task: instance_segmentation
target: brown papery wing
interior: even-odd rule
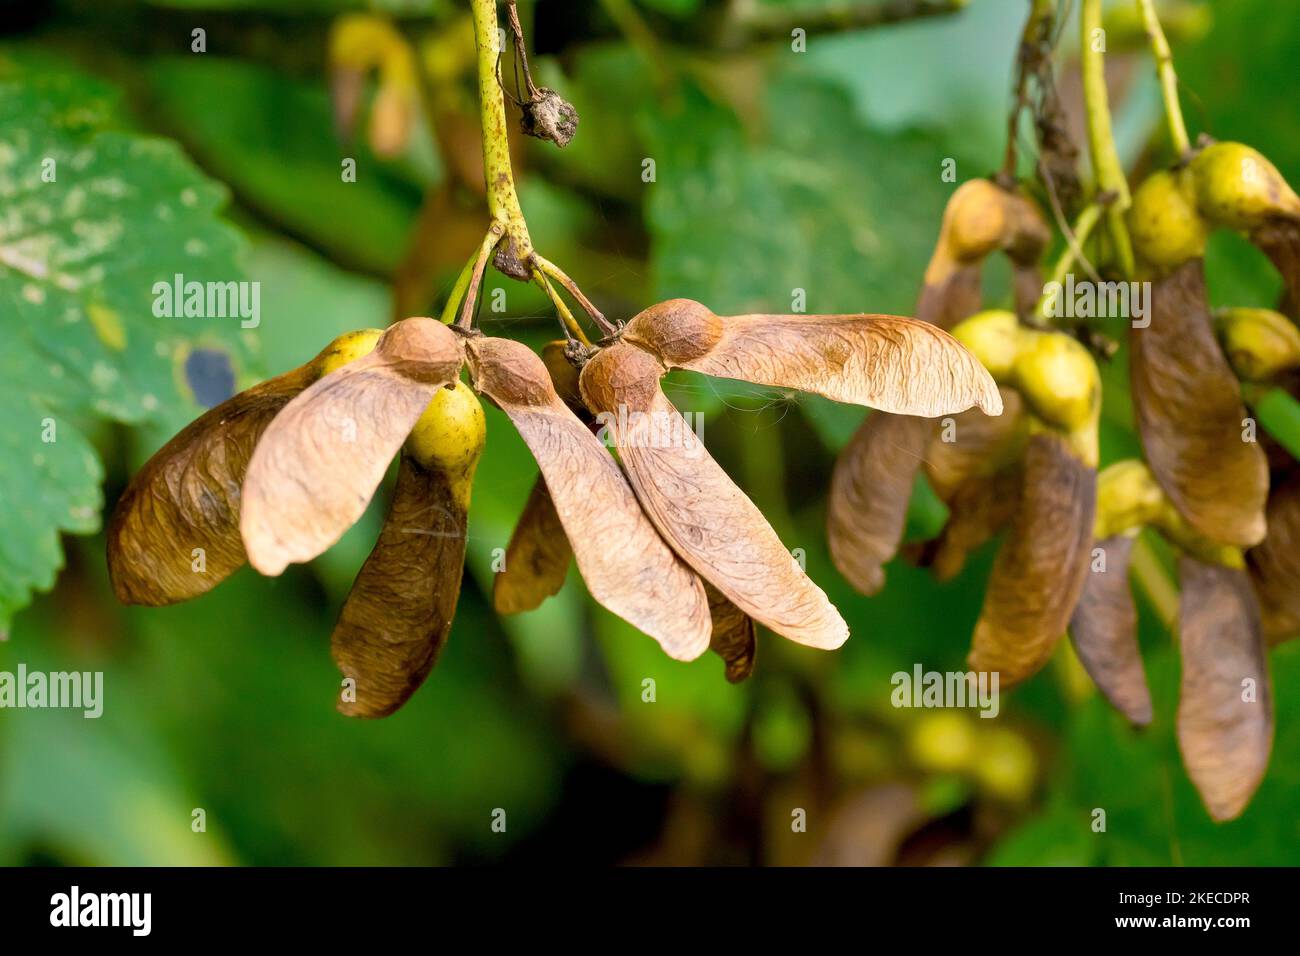
[[[1000,389],[1005,411],[999,416],[990,416],[973,409],[956,415],[950,424],[946,421],[935,430],[924,455],[925,472],[938,497],[946,502],[972,477],[990,475],[1012,459],[1020,457],[1028,433],[1023,401],[1016,390],[1004,387]]]
[[[425,680],[447,640],[460,591],[466,545],[467,514],[457,501],[446,476],[435,469],[426,469],[408,455],[402,455],[392,503],[376,545],[355,580],[332,636],[332,655],[345,677],[355,680],[354,695],[343,694],[337,708],[347,716],[385,717],[401,707]]]
[[[1300,475],[1292,474],[1271,490],[1267,510],[1267,535],[1261,543],[1246,553],[1248,569],[1259,598],[1266,635],[1273,639],[1290,637],[1297,631],[1296,622],[1300,620]]]
[[[949,509],[949,519],[939,537],[924,549],[924,562],[938,581],[947,581],[960,574],[970,553],[980,547],[998,533],[1016,514],[1023,477],[1022,467],[1015,463],[992,475],[971,477],[954,491],[945,501]]]
[[[756,630],[754,621],[713,586],[705,582],[713,628],[710,641],[710,649],[724,660],[726,679],[732,683],[742,682],[752,674],[756,655]]]
[[[840,646],[848,637],[848,627],[822,591],[806,575],[751,500],[727,477],[658,386],[662,367],[654,357],[630,344],[620,343],[599,351],[585,366],[580,380],[584,399],[615,438],[624,469],[647,515],[677,553],[744,613],[795,642],[828,649]]]
[[[902,537],[915,478],[935,424],[927,419],[873,412],[856,432],[837,460],[832,476],[828,502],[827,528],[830,553],[837,568],[856,589],[865,594],[875,594],[885,585],[884,565],[895,557]]]
[[[1279,219],[1254,231],[1250,238],[1271,260],[1284,281],[1285,291],[1278,309],[1294,319],[1300,319],[1300,223],[1291,220]]]
[[[977,265],[959,265],[933,279],[928,273],[917,302],[915,315],[918,320],[931,323],[946,331],[965,318],[979,311],[981,303],[981,268]]]
[[[658,641],[670,657],[690,661],[708,649],[712,627],[704,588],[696,574],[673,553],[646,517],[613,456],[560,399],[540,358],[519,342],[493,338],[476,338],[469,341],[469,355],[476,388],[491,398],[511,420],[536,459],[588,589],[595,600]]]
[[[248,389],[206,412],[165,444],[133,478],[117,503],[107,532],[109,576],[119,600],[129,604],[164,605],[196,597],[217,585],[247,561],[239,530],[241,488],[255,446],[274,417],[313,380],[311,372],[304,366]]]
[[[1245,809],[1267,770],[1273,737],[1273,718],[1266,652],[1254,598],[1244,572],[1183,557],[1180,562],[1180,645],[1182,673],[1177,723],[1179,745],[1187,771],[1212,817],[1219,822],[1235,818]]]
[[[888,315],[746,315],[720,318],[691,300],[671,300],[641,312],[625,327],[624,339],[650,351],[668,367],[684,368],[715,376],[816,393],[837,401],[859,404],[899,414],[933,417],[956,412],[977,405],[989,414],[1000,414],[1002,407],[996,384],[977,359],[950,335],[929,322]]]
[[[1237,381],[1215,339],[1207,304],[1202,261],[1196,258],[1152,285],[1150,326],[1131,329],[1131,377],[1134,408],[1146,456],[1155,477],[1182,516],[1200,532],[1213,540],[1244,547],[1259,543],[1265,532],[1264,509],[1268,486],[1266,457],[1257,442],[1243,440],[1245,413]]]
[[[1033,315],[1042,296],[1044,284],[1042,274],[1037,265],[1029,265],[1013,264],[1012,281],[1014,312],[1023,320],[1028,320]]]
[[[1086,671],[1110,703],[1135,725],[1144,726],[1150,723],[1152,716],[1151,700],[1137,638],[1137,614],[1128,577],[1128,568],[1134,537],[1118,535],[1099,542],[1094,546],[1104,551],[1105,565],[1100,570],[1090,564],[1083,591],[1070,623],[1070,636],[1076,652]]]
[[[362,515],[397,452],[439,387],[455,382],[464,357],[458,336],[433,319],[413,318],[392,325],[369,354],[320,379],[288,404],[266,431],[252,457],[244,487],[241,531],[251,564],[263,574],[278,575],[288,564],[309,561],[330,547]]]
[[[499,614],[514,614],[534,609],[563,587],[573,555],[572,548],[543,477],[538,476],[508,544],[503,570],[496,574],[493,583],[493,604]]]
[[[1035,674],[1048,660],[1065,630],[1083,587],[1088,568],[1096,495],[1096,472],[1073,455],[1063,437],[1048,432],[1031,436],[1026,451],[1022,488],[1012,528],[995,561],[981,614],[975,629],[969,663],[975,671],[1000,671],[1002,686],[1008,686]]]

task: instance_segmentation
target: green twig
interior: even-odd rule
[[[1120,272],[1125,276],[1132,276],[1134,268],[1133,254],[1124,216],[1132,201],[1114,138],[1106,84],[1104,59],[1105,33],[1102,27],[1101,0],[1083,0],[1080,17],[1081,69],[1091,160],[1096,180],[1097,201],[1107,204],[1105,222]]]
[[[470,0],[473,14],[477,59],[477,79],[483,140],[483,151],[488,207],[493,222],[499,223],[511,247],[509,251],[517,262],[526,262],[532,253],[532,244],[514,183],[503,91],[498,80],[497,65],[501,51],[497,49],[499,34],[496,0]]]
[[[444,313],[444,319],[455,311],[457,301],[461,301],[460,326],[467,328],[472,324],[478,287],[491,252],[496,249],[496,267],[513,278],[536,282],[550,298],[568,337],[590,344],[569,308],[550,283],[548,275],[562,283],[603,331],[615,329],[564,272],[534,250],[514,183],[503,90],[499,78],[499,30],[496,0],[470,0],[474,23],[486,190],[491,224],[479,251],[461,273]],[[517,46],[522,50],[522,29],[512,8],[511,26]]]
[[[1178,79],[1173,64],[1171,49],[1158,18],[1154,0],[1137,0],[1142,13],[1156,63],[1172,145],[1181,160],[1191,152],[1190,141],[1181,109],[1178,93]]]
[[[1081,212],[1072,228],[1065,228],[1064,233],[1067,244],[1057,261],[1045,285],[1045,290],[1035,309],[1035,317],[1042,326],[1050,324],[1047,309],[1052,296],[1047,293],[1046,288],[1054,283],[1062,283],[1070,269],[1076,261],[1084,262],[1092,270],[1083,253],[1083,246],[1100,219],[1102,212],[1102,207],[1096,203],[1091,203]]]

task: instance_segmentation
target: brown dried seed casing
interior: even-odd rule
[[[401,459],[393,500],[376,545],[355,580],[332,635],[332,655],[345,677],[355,679],[355,702],[341,697],[338,710],[349,716],[384,717],[399,709],[425,680],[447,640],[455,612],[464,567],[467,515],[454,496],[448,478],[436,469],[426,469],[405,453]]]
[[[1183,666],[1177,722],[1179,745],[1187,771],[1212,817],[1219,822],[1233,819],[1245,809],[1267,770],[1273,737],[1273,717],[1266,651],[1261,632],[1258,609],[1244,572],[1183,557],[1180,562],[1181,607],[1179,644]],[[1253,700],[1248,698],[1247,686],[1253,686]]]
[[[401,446],[439,388],[455,381],[464,357],[460,338],[440,323],[428,318],[411,318],[393,325],[380,339],[373,351],[324,377],[291,401],[269,426],[251,459],[245,484],[241,531],[251,564],[264,574],[277,575],[289,564],[309,561],[331,546],[361,516]]]
[[[634,317],[624,330],[623,340],[647,350],[668,367],[684,368],[710,375],[811,392],[838,401],[869,406],[893,413],[931,417],[952,413],[977,405],[990,414],[1000,414],[1002,405],[995,383],[977,359],[944,331],[926,321],[886,315],[767,315],[717,316],[700,303],[679,299],[657,304]]]
[[[1278,219],[1252,232],[1251,238],[1255,245],[1268,256],[1284,280],[1285,291],[1278,309],[1295,320],[1300,320],[1300,223],[1290,220]]]
[[[1022,467],[1017,463],[1008,466],[990,476],[975,476],[962,483],[945,502],[949,508],[949,519],[939,537],[924,550],[922,563],[928,566],[938,581],[950,580],[960,574],[969,555],[995,536],[1016,515],[1023,476]]]
[[[895,557],[901,540],[914,482],[935,424],[932,420],[873,411],[846,446],[834,467],[828,500],[827,529],[830,552],[836,567],[855,588],[865,594],[875,594],[885,585],[884,565]]]
[[[1268,486],[1267,461],[1257,442],[1243,440],[1245,413],[1237,381],[1214,337],[1207,303],[1202,261],[1196,258],[1152,285],[1150,326],[1131,330],[1131,377],[1134,408],[1146,456],[1155,477],[1181,515],[1200,532],[1213,540],[1244,547],[1259,543],[1265,532],[1264,509]]]
[[[499,614],[513,614],[535,609],[547,598],[557,593],[563,586],[574,553],[543,477],[538,475],[507,547],[504,569],[495,575],[493,586],[493,604]]]
[[[563,339],[547,342],[542,351],[542,359],[558,395],[580,420],[590,423],[591,416],[582,401],[579,384],[579,372],[573,363],[569,361],[568,354],[571,344]]]
[[[1030,265],[1013,264],[1012,283],[1014,310],[1021,321],[1028,321],[1034,314],[1043,292],[1044,283],[1042,273],[1036,264]]]
[[[917,309],[917,319],[932,322],[945,330],[980,310],[982,263],[996,249],[1002,249],[1012,261],[1017,312],[1023,315],[1036,304],[1042,288],[1037,263],[1051,235],[1036,203],[1018,192],[1005,189],[988,180],[970,180],[954,192],[945,209],[941,232],[927,267]]]
[[[1135,725],[1146,726],[1152,720],[1152,704],[1137,638],[1137,613],[1128,577],[1128,568],[1134,537],[1118,535],[1095,543],[1105,554],[1105,570],[1090,570],[1086,577],[1084,589],[1070,622],[1070,634],[1073,645],[1084,668],[1110,703]]]
[[[665,370],[652,355],[622,341],[598,352],[587,364],[580,379],[584,400],[605,422],[616,443],[627,477],[650,520],[672,547],[693,568],[754,620],[797,642],[828,649],[840,646],[848,636],[847,626],[821,590],[806,575],[756,507],[715,462],[664,395],[658,381]]]
[[[947,503],[963,484],[974,477],[987,476],[1001,469],[1004,464],[1021,457],[1028,434],[1028,419],[1024,412],[1024,402],[1016,390],[1004,387],[1000,391],[1005,408],[1001,416],[989,416],[973,409],[954,416],[950,427],[936,428],[924,453],[924,465],[927,477],[939,498]]]
[[[981,303],[981,269],[975,265],[959,266],[932,282],[928,278],[923,286],[916,305],[916,316],[918,320],[931,323],[946,331],[965,318],[979,311]]]
[[[1012,528],[996,559],[981,614],[975,630],[968,664],[976,671],[1000,672],[1003,688],[1033,675],[1047,662],[1066,628],[1087,575],[1096,499],[1096,472],[1073,455],[1064,436],[1048,433],[1031,435],[1026,451],[1021,495]]]
[[[1247,563],[1250,575],[1258,595],[1267,636],[1274,639],[1293,636],[1300,621],[1300,475],[1292,475],[1274,487],[1270,493],[1267,510],[1267,535],[1261,543],[1247,552]]]
[[[705,588],[708,598],[713,627],[710,642],[710,649],[724,660],[726,679],[732,683],[742,682],[752,674],[756,656],[756,630],[754,621],[713,586],[705,581]]]
[[[1001,388],[1005,412],[1000,416],[987,416],[973,409],[956,415],[951,425],[936,429],[924,457],[925,472],[938,497],[949,507],[949,518],[940,536],[922,550],[922,561],[941,582],[959,575],[969,554],[993,537],[1016,513],[1023,473],[1019,463],[1028,437],[1028,420],[1020,394],[1012,388]]]
[[[159,606],[189,599],[210,590],[245,563],[246,555],[239,531],[241,487],[255,446],[274,417],[313,380],[311,371],[306,365],[243,391],[203,414],[166,443],[133,478],[116,505],[107,535],[109,575],[118,598],[125,603]],[[196,549],[201,549],[203,571],[196,571]]]
[[[476,389],[490,397],[510,418],[537,461],[587,587],[596,601],[656,639],[671,657],[692,660],[708,649],[712,627],[704,587],[695,574],[672,552],[644,514],[615,459],[557,395],[542,360],[523,345],[509,340],[479,337],[468,341],[468,352]]]

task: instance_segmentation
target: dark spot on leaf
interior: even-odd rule
[[[235,375],[227,352],[215,349],[194,349],[185,360],[185,378],[198,404],[206,408],[212,407],[230,398],[235,393]]]

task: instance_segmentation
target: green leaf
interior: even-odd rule
[[[146,688],[139,684],[129,662],[107,660],[91,644],[66,638],[69,621],[60,614],[67,602],[50,598],[32,611],[24,623],[32,640],[0,646],[0,670],[14,674],[24,665],[27,674],[78,673],[94,698],[82,696],[80,709],[6,709],[0,716],[0,816],[5,822],[0,838],[0,859],[14,864],[33,852],[57,855],[59,862],[77,865],[213,866],[233,863],[221,820],[206,820],[207,831],[192,830],[193,809],[205,806],[181,779],[157,731]]]
[[[420,188],[393,175],[392,164],[375,161],[361,140],[346,150],[335,137],[331,108],[325,84],[299,81],[263,66],[207,56],[159,59],[146,73],[163,118],[209,169],[229,183],[243,202],[346,265],[387,275],[398,265],[420,202]],[[346,156],[357,159],[356,182],[344,182],[341,163]],[[237,103],[238,108],[211,108],[223,102]]]
[[[1300,403],[1286,391],[1280,388],[1271,388],[1252,400],[1252,404],[1260,422],[1268,433],[1286,448],[1295,459],[1300,460]]]
[[[467,578],[448,644],[425,684],[397,714],[378,722],[345,718],[333,711],[341,677],[330,657],[328,635],[338,602],[325,607],[300,570],[272,582],[245,569],[199,600],[161,609],[131,608],[125,613],[137,648],[135,698],[148,707],[168,749],[209,810],[209,818],[233,834],[241,861],[259,865],[410,864],[448,860],[450,848],[491,858],[504,853],[544,818],[560,795],[559,742],[544,711],[518,684],[511,655],[493,616]],[[502,840],[487,823],[495,807],[507,808],[510,840]]]
[[[0,406],[7,412],[0,433],[0,636],[6,633],[13,613],[28,602],[31,590],[48,590],[62,562],[59,533],[89,533],[97,528],[102,469],[80,427],[95,416],[128,423],[164,422],[179,426],[197,411],[187,360],[199,344],[231,374],[246,363],[239,318],[171,318],[156,316],[154,286],[182,273],[187,281],[240,280],[236,257],[241,242],[236,231],[215,216],[226,197],[223,188],[201,176],[173,143],[104,128],[116,118],[111,88],[45,58],[0,53],[0,306],[5,316],[6,347],[0,355]]]
[[[646,129],[657,168],[647,214],[655,240],[653,264],[659,297],[690,296],[721,312],[765,311],[852,312],[911,313],[950,184],[941,183],[939,173],[945,152],[925,136],[882,136],[860,125],[845,94],[837,88],[806,76],[775,77],[765,99],[764,137],[755,143],[732,112],[695,89],[684,90],[682,107],[674,114],[648,120]]]
[[[98,528],[103,472],[99,459],[82,434],[37,397],[21,392],[7,365],[21,352],[6,351],[0,362],[0,407],[4,407],[7,425],[0,430],[0,639],[6,638],[13,613],[27,604],[32,591],[50,590],[63,563],[60,533],[92,534]]]
[[[1018,827],[998,844],[985,862],[993,866],[1087,866],[1095,864],[1099,849],[1097,836],[1091,830],[1091,817],[1076,808],[1058,802]]]

